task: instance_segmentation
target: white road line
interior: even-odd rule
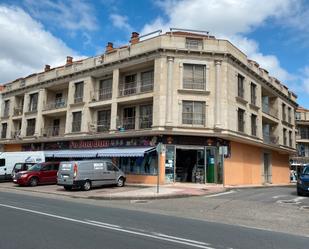
[[[231,191],[224,192],[216,194],[208,195],[205,196],[205,198],[214,197],[225,195],[231,194],[237,192],[235,190],[231,190]]]
[[[105,223],[97,221],[90,220],[86,219],[87,222],[89,222],[101,225],[112,227],[121,228],[121,226],[111,224],[107,223]]]
[[[126,229],[115,227],[100,224],[94,223],[87,221],[75,219],[57,215],[47,213],[33,210],[14,206],[3,204],[0,203],[0,206],[8,208],[22,211],[35,214],[46,216],[63,220],[79,223],[98,227],[107,229],[121,232],[150,238],[159,240],[168,241],[174,243],[181,244],[193,247],[205,249],[214,249],[216,248],[205,246],[207,245],[197,244],[200,243],[205,243],[196,241],[195,243],[191,242],[188,242],[184,240],[179,240],[166,237],[138,232]]]
[[[209,246],[211,244],[207,243],[198,241],[188,239],[184,239],[179,237],[171,236],[159,233],[152,233],[155,235],[162,237],[170,238],[183,241],[191,242],[196,244],[207,245]]]
[[[276,196],[271,197],[275,199],[276,199],[288,196],[286,195],[278,195]]]

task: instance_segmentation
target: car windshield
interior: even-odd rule
[[[302,174],[305,175],[309,175],[309,166],[305,167]]]
[[[40,164],[35,164],[29,168],[28,171],[40,171],[41,167]]]

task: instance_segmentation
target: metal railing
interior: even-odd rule
[[[49,126],[45,128],[42,131],[43,136],[52,137],[63,136],[65,132],[65,127]]]
[[[74,96],[74,103],[82,103],[83,101],[83,96]]]
[[[15,109],[14,107],[13,114],[14,116],[18,116],[22,115],[23,111],[23,107],[16,107]]]
[[[52,101],[45,104],[44,108],[45,112],[46,110],[50,110],[64,108],[67,106],[67,100],[65,99],[57,99],[54,101]]]
[[[262,108],[263,113],[265,113],[276,118],[278,118],[278,110],[274,108],[273,109],[270,105],[264,104],[263,103]]]
[[[92,132],[99,132],[97,133],[104,132],[108,132],[110,129],[110,120],[104,120],[100,121],[96,122],[98,123],[92,124],[94,123],[89,123],[89,131]]]
[[[130,130],[135,129],[135,119],[137,118],[133,117],[128,117],[126,118],[121,119],[123,120],[119,120],[117,125],[119,130]]]
[[[205,115],[201,114],[184,113],[182,113],[182,124],[195,125],[204,125],[205,123]]]
[[[125,96],[134,95],[140,93],[144,93],[153,91],[153,85],[154,85],[152,81],[144,81],[139,84],[136,82],[134,82],[130,83],[130,87],[125,87],[124,83],[120,85],[119,94],[119,96]]]
[[[143,116],[139,117],[139,128],[142,129],[147,129],[152,128],[152,115],[147,116],[146,114],[145,116]]]
[[[35,132],[35,126],[28,126],[26,129],[26,136],[33,136]]]
[[[280,137],[271,135],[263,134],[263,141],[268,144],[278,145],[279,139],[279,138]]]
[[[112,98],[112,88],[103,88],[92,92],[91,95],[92,101],[99,101],[108,100]]]
[[[11,137],[15,139],[20,138],[21,134],[21,130],[16,130],[12,132],[11,133]]]

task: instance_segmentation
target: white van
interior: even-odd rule
[[[29,163],[38,163],[45,162],[45,156],[43,151],[27,151],[23,152],[2,152],[0,155],[0,179],[10,179],[11,177],[12,171],[16,163],[28,162]]]

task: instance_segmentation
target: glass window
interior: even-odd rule
[[[104,100],[111,99],[112,97],[112,78],[108,78],[110,79],[105,79],[100,81],[99,88],[99,100]]]
[[[73,115],[72,128],[72,132],[80,132],[81,130],[81,114],[83,113],[79,112],[74,112],[72,113]]]
[[[296,112],[295,114],[295,118],[296,120],[300,120],[301,118],[301,113],[300,112]]]
[[[128,95],[135,94],[137,91],[136,86],[137,88],[137,75],[135,74],[131,74],[133,75],[128,75],[124,77],[124,83],[122,87],[123,87],[122,92],[121,90],[121,95]]]
[[[35,132],[35,128],[36,120],[34,119],[28,119],[27,122],[26,135],[29,136],[33,136]]]
[[[183,101],[182,119],[182,123],[184,124],[203,125],[204,125],[205,121],[205,102],[187,101]]]
[[[238,97],[244,98],[244,78],[245,80],[244,76],[243,76],[239,74],[238,75]]]
[[[119,165],[118,165],[121,170],[127,174],[135,174],[152,175],[156,175],[157,173],[157,158],[156,153],[149,153],[151,154],[146,154],[145,157],[135,157],[137,158],[129,157],[125,157],[119,158]]]
[[[141,92],[145,92],[154,90],[153,89],[154,77],[154,71],[152,70],[150,71],[142,72],[141,75]]]
[[[78,82],[76,83],[75,84],[75,88],[74,99],[74,103],[78,103],[83,101],[84,84],[84,82]]]
[[[183,76],[183,88],[186,89],[194,89],[205,90],[206,88],[206,67],[205,65],[185,64],[184,63]]]
[[[10,104],[10,100],[5,100],[4,103],[4,107],[3,116],[5,117],[9,116]]]
[[[245,121],[244,117],[245,111],[241,109],[238,109],[238,131],[243,132],[244,132]]]
[[[253,114],[251,116],[251,134],[252,136],[256,136],[257,134],[257,116]]]
[[[152,127],[152,104],[148,105],[141,105],[140,108],[140,127],[141,129],[150,128]]]
[[[2,123],[1,138],[6,138],[7,134],[7,123]]]
[[[98,111],[97,116],[97,132],[101,132],[108,131],[110,128],[111,110],[101,110],[103,111]]]
[[[0,167],[6,166],[5,165],[5,159],[0,159]]]
[[[34,112],[32,111],[37,111],[38,99],[38,93],[33,93],[35,94],[30,94],[30,100],[29,107],[29,111]]]
[[[127,130],[131,129],[135,129],[135,107],[128,107],[123,109],[123,122],[122,127]]]
[[[285,121],[286,121],[286,113],[285,108],[286,110],[286,106],[283,102],[282,105],[282,120]]]
[[[256,85],[253,83],[251,83],[251,103],[252,105],[256,105]]]

